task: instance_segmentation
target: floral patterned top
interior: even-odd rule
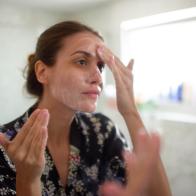
[[[123,150],[127,147],[124,137],[117,129],[109,118],[100,113],[85,113],[77,112],[71,125],[70,136],[70,149],[68,175],[66,187],[62,186],[58,173],[51,155],[47,147],[45,151],[46,164],[41,178],[42,186],[42,196],[97,196],[99,187],[105,180],[116,180],[123,184],[125,183],[125,172],[123,160],[121,155]],[[0,195],[16,195],[16,171],[15,167],[4,150],[2,146],[0,146]],[[25,114],[13,121],[0,127],[0,132],[2,132],[11,140],[14,138],[35,108],[33,105]]]

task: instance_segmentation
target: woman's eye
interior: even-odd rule
[[[105,66],[106,65],[102,62],[99,62],[97,65],[100,71],[101,72],[102,72]]]
[[[87,65],[87,61],[83,59],[82,59],[77,62],[77,63],[81,65]]]

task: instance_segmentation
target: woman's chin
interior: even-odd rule
[[[91,113],[96,111],[96,105],[88,105],[88,106],[80,108],[79,110],[80,112],[84,112]]]

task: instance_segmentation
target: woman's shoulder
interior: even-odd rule
[[[10,140],[12,140],[16,135],[25,122],[27,118],[26,113],[21,116],[9,122],[2,125],[0,125],[0,132],[6,135],[6,137]]]
[[[4,148],[0,145],[0,167],[2,172],[6,174],[9,173],[10,176],[13,176],[15,172],[15,167],[11,160],[7,154]],[[17,134],[21,121],[21,119],[19,118],[16,119],[8,123],[1,125],[0,126],[0,132],[4,134],[9,140],[12,140]],[[2,175],[2,178],[6,178],[6,176]]]

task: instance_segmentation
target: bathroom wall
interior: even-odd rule
[[[167,172],[173,195],[174,196],[194,196],[196,193],[195,182],[196,184],[196,161],[195,157],[196,125],[195,121],[196,117],[196,108],[194,107],[184,108],[183,106],[175,105],[160,106],[156,112],[150,110],[146,112],[141,112],[142,117],[146,126],[150,130],[155,130],[160,133],[162,141],[161,156]],[[107,44],[117,55],[121,56],[120,37],[120,25],[122,21],[134,19],[152,15],[196,6],[196,0],[147,0],[149,1],[141,0],[123,0],[119,1],[117,0],[110,4],[90,10],[86,10],[80,13],[74,14],[71,18],[85,22],[99,30],[105,38]],[[97,109],[111,117],[118,126],[123,131],[127,138],[129,138],[128,131],[123,120],[114,107],[114,100],[108,100],[104,94]],[[194,121],[186,122],[186,117],[183,116],[178,119],[168,116],[163,115],[171,112],[177,113],[187,111],[186,115],[193,115],[189,118],[194,118]],[[113,84],[112,74],[107,69],[106,76],[106,84]],[[130,146],[132,142],[128,139]],[[131,50],[130,52],[130,58],[131,56]]]
[[[60,20],[61,20],[62,16],[54,12],[49,12],[37,9],[33,9],[20,7],[16,5],[12,5],[7,3],[3,3],[0,1],[0,53],[0,108],[1,112],[0,117],[0,124],[7,122],[15,118],[22,113],[35,101],[27,95],[23,87],[24,83],[23,70],[27,62],[28,55],[34,52],[35,44],[38,37],[41,32],[48,26]]]
[[[22,75],[22,71],[24,68],[28,54],[34,51],[35,43],[38,36],[42,31],[46,27],[58,21],[69,19],[73,19],[81,21],[92,26],[101,32],[104,37],[106,42],[115,53],[120,56],[120,25],[122,21],[156,14],[196,6],[196,0],[118,0],[115,0],[102,6],[98,6],[94,9],[88,9],[72,14],[60,13],[43,10],[36,10],[14,6],[7,3],[0,3],[0,67],[0,106],[1,110],[0,119],[0,124],[5,123],[23,113],[35,100],[31,99],[25,92],[23,88],[24,82]],[[196,163],[195,155],[196,125],[193,123],[180,122],[166,119],[160,119],[150,113],[148,116],[141,114],[145,124],[149,129],[154,129],[160,132],[162,139],[162,149],[161,153],[162,159],[167,171],[172,190],[174,196],[195,196],[196,191],[195,187],[196,179],[196,171],[195,167]],[[131,145],[128,132],[122,118],[115,107],[114,100],[108,100],[103,93],[98,106],[98,110],[108,115],[118,126],[123,131]],[[107,69],[106,76],[106,84],[114,83],[111,74]]]

